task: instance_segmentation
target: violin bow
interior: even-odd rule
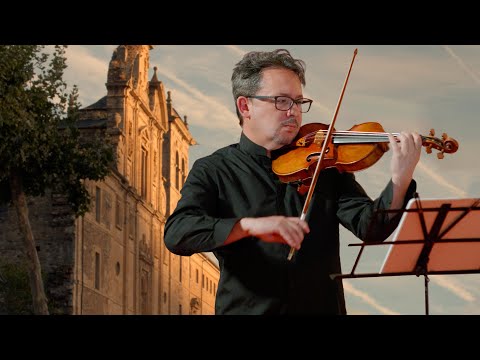
[[[334,114],[333,118],[330,124],[325,138],[323,143],[322,150],[320,154],[314,174],[312,178],[311,184],[308,191],[304,205],[300,218],[302,220],[306,219],[310,203],[317,180],[320,173],[321,163],[324,160],[325,150],[328,145],[332,136],[333,129],[344,94],[353,65],[356,56],[358,52],[358,49],[355,49],[351,63],[339,98]],[[295,253],[295,248],[291,247],[287,259],[290,261]]]

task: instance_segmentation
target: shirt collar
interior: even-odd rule
[[[252,141],[242,132],[240,137],[239,146],[241,150],[251,155],[268,157],[267,154],[267,150],[263,147],[259,145],[258,145]]]

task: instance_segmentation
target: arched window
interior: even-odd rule
[[[176,188],[179,189],[180,189],[180,172],[179,155],[177,150],[176,152],[176,159],[175,166],[176,176],[175,174],[176,180]]]
[[[182,159],[182,186],[185,183],[186,175],[185,163],[185,159]]]
[[[141,184],[140,182],[141,190],[141,194],[142,198],[146,199],[147,197],[147,190],[148,180],[147,182],[148,176],[148,151],[143,147],[142,146],[141,159]]]

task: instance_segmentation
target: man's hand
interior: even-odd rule
[[[225,245],[248,236],[254,236],[266,242],[287,244],[299,251],[305,235],[310,232],[310,230],[307,222],[297,217],[273,216],[267,216],[269,217],[249,218],[242,218],[235,226],[226,241]]]

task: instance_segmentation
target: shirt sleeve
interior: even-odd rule
[[[391,219],[387,212],[381,211],[390,209],[391,204],[393,197],[393,182],[390,180],[377,199],[372,200],[361,186],[355,179],[354,175],[350,173],[341,174],[340,189],[338,197],[338,203],[337,216],[341,224],[363,241],[368,242],[378,242],[383,241],[388,238],[398,225],[402,214],[401,210]],[[416,182],[412,179],[407,190],[402,207],[404,209],[408,201],[414,196],[416,189]]]
[[[165,226],[164,241],[168,250],[177,255],[189,256],[195,253],[212,251],[223,245],[235,224],[241,218],[220,218],[216,202],[218,197],[218,187],[215,178],[215,167],[206,160],[196,160],[181,190],[181,197],[174,212],[168,218]]]

